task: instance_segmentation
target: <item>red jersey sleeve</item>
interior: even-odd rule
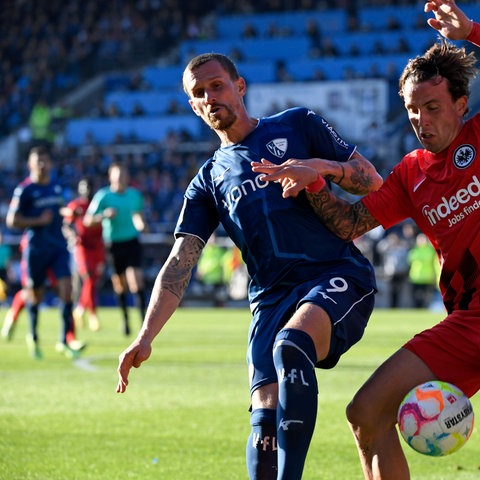
[[[370,193],[361,200],[372,216],[386,229],[412,216],[412,207],[408,191],[408,181],[409,159],[407,155],[400,164],[396,165],[379,190]]]

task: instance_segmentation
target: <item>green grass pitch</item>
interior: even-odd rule
[[[247,478],[244,462],[245,443],[249,433],[249,402],[245,350],[250,315],[247,309],[212,309],[180,308],[154,342],[154,350],[149,361],[131,374],[128,390],[124,395],[115,394],[117,357],[130,341],[121,334],[119,309],[100,309],[102,328],[99,332],[78,331],[78,336],[89,344],[80,362],[73,362],[54,351],[59,325],[59,312],[55,309],[41,310],[40,331],[44,360],[36,361],[29,358],[24,340],[27,329],[26,315],[22,313],[13,341],[0,343],[0,480],[124,480],[129,478],[147,480],[234,480]],[[376,367],[413,333],[438,321],[443,315],[424,311],[377,309],[362,341],[346,354],[334,370],[317,372],[319,387],[319,411],[316,428],[304,473],[304,480],[356,480],[362,478],[354,443],[346,423],[344,410],[351,396]],[[460,451],[443,458],[430,458],[416,453],[404,446],[410,462],[412,479],[453,480],[477,479],[480,474],[479,435],[475,430],[470,440]],[[474,409],[480,413],[480,399],[473,398]],[[132,324],[140,322],[132,310]],[[3,321],[4,309],[0,313]]]

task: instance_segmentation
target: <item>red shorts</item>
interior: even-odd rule
[[[105,264],[105,253],[104,249],[86,249],[82,247],[77,247],[74,252],[74,256],[77,269],[79,275],[84,276],[88,275],[93,277],[94,276],[98,277],[102,275]]]
[[[439,380],[446,381],[455,385],[459,388],[469,397],[473,396],[480,388],[480,311],[466,311],[456,310],[435,326],[416,335],[403,346],[414,353],[423,360]]]

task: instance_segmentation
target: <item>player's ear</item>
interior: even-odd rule
[[[188,101],[194,113],[198,116],[200,116],[200,114],[196,108],[195,104],[194,103],[190,98]]]
[[[459,115],[463,117],[468,107],[468,97],[465,95],[457,99],[455,103],[458,111]]]
[[[246,82],[244,78],[243,77],[239,77],[239,78],[237,81],[237,85],[239,94],[243,97],[246,93]]]

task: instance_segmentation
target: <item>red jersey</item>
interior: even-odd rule
[[[460,133],[447,150],[437,154],[424,150],[416,150],[406,155],[387,178],[384,184],[378,191],[369,193],[362,201],[368,210],[385,229],[405,219],[412,218],[421,230],[426,234],[437,251],[442,267],[440,287],[445,305],[449,313],[456,309],[480,309],[480,159],[475,158],[480,150],[480,114],[465,123]]]
[[[67,220],[73,224],[77,234],[77,245],[89,250],[93,250],[97,249],[102,250],[104,249],[104,243],[102,237],[102,228],[101,224],[88,227],[83,224],[83,219],[89,204],[89,200],[82,197],[80,197],[69,202],[67,206],[74,214],[72,217],[67,217]]]

